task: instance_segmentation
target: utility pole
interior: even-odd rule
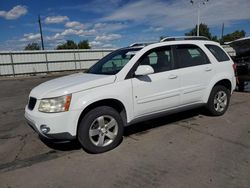
[[[199,32],[200,22],[200,11],[201,5],[205,5],[209,0],[200,0],[194,1],[196,0],[190,0],[190,2],[192,5],[197,4],[198,7],[197,12],[197,36],[199,36]]]
[[[197,18],[197,36],[199,36],[199,32],[200,22],[200,5],[201,7],[200,2],[199,0],[198,5]]]
[[[224,33],[224,24],[223,22],[222,26],[221,39],[223,39]]]
[[[40,33],[41,40],[42,50],[44,50],[44,45],[43,36],[41,22],[40,15],[38,15],[38,21],[39,25]]]

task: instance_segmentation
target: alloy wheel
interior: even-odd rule
[[[118,124],[116,120],[111,116],[107,115],[103,115],[95,119],[91,125],[89,131],[89,137],[91,142],[95,145],[100,147],[104,147],[111,144],[115,139],[118,133]]]
[[[215,96],[214,101],[214,108],[217,112],[221,112],[224,111],[227,105],[228,99],[227,100],[227,95],[225,91],[218,91]]]

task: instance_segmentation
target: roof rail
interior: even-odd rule
[[[178,36],[176,37],[169,37],[163,38],[160,42],[170,41],[185,40],[210,40],[206,37],[202,36]]]
[[[131,47],[144,47],[151,44],[155,43],[157,42],[141,42],[139,43],[133,43],[130,45],[128,46]]]

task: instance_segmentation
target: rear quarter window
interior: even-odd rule
[[[217,60],[219,62],[227,61],[230,60],[230,59],[226,53],[218,46],[214,45],[207,44],[205,45],[208,49],[214,56]]]

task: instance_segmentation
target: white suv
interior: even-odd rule
[[[77,138],[85,150],[92,153],[101,153],[112,149],[116,147],[122,139],[124,127],[133,123],[164,114],[183,110],[203,105],[207,107],[211,114],[217,116],[224,114],[228,107],[230,98],[236,84],[233,61],[217,43],[207,40],[192,38],[184,39],[180,40],[165,40],[147,45],[142,45],[135,44],[128,47],[116,50],[109,54],[94,65],[85,73],[79,73],[45,82],[33,89],[30,94],[29,98],[29,102],[25,110],[25,116],[29,125],[33,127],[39,135],[48,139],[67,140],[71,140]]]

